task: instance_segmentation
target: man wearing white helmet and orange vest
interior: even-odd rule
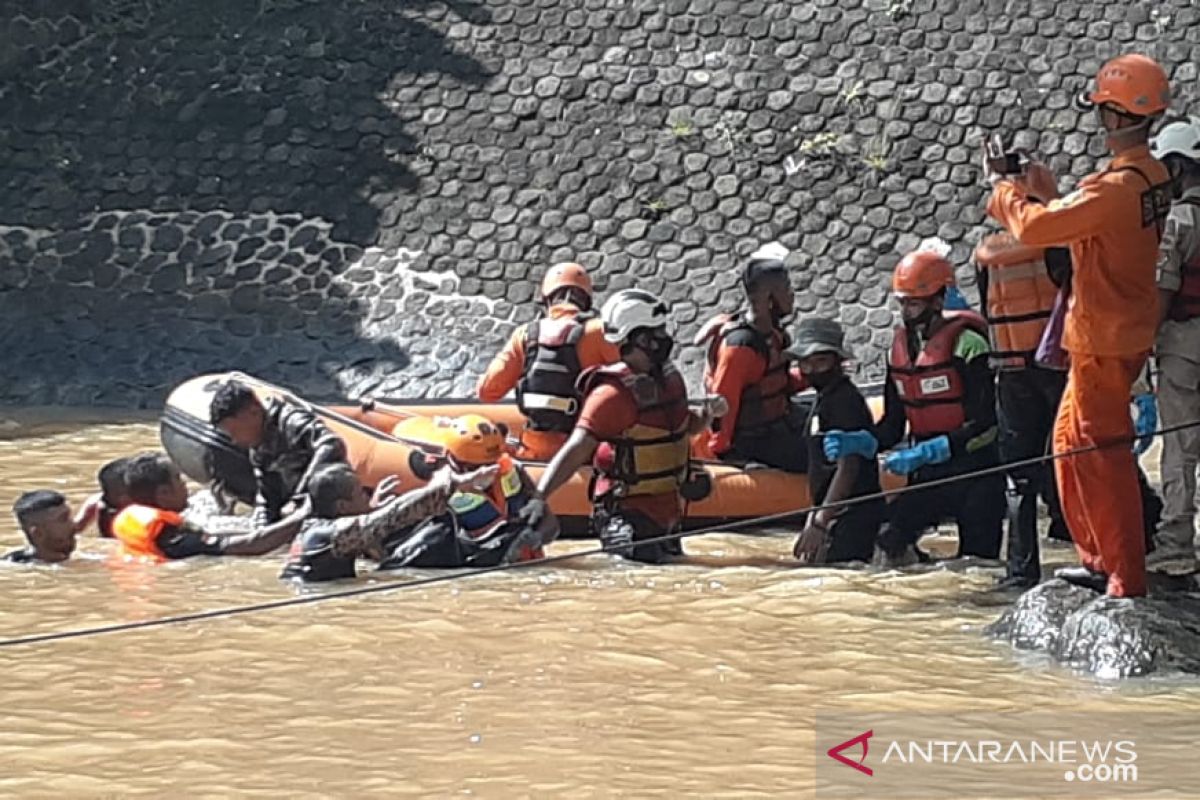
[[[945,483],[941,481],[996,466],[999,462],[993,376],[989,366],[985,320],[973,311],[944,309],[947,289],[955,283],[952,264],[936,252],[918,251],[904,257],[893,272],[893,292],[901,307],[902,324],[896,328],[888,364],[884,414],[873,432],[826,431],[822,449],[829,460],[854,455],[873,457],[877,449],[886,450],[906,442],[885,457],[884,468],[896,474],[910,476],[910,485],[937,484],[899,496],[891,505],[890,517],[878,535],[879,554],[885,566],[902,566],[921,557],[915,546],[922,532],[946,519],[956,520],[959,537],[959,554],[996,559],[1000,548],[1004,510],[1004,479],[996,472]]]
[[[1022,243],[1033,247],[1069,246],[1073,265],[1072,286],[1061,344],[1069,355],[1068,381],[1054,429],[1054,453],[1065,455],[1054,462],[1062,508],[1083,566],[1058,571],[1058,577],[1120,597],[1138,597],[1146,593],[1145,544],[1143,540],[1142,507],[1134,455],[1127,443],[1135,434],[1128,407],[1132,387],[1145,365],[1158,327],[1158,299],[1154,276],[1162,224],[1169,202],[1169,176],[1164,166],[1151,155],[1148,144],[1151,126],[1170,105],[1170,87],[1165,73],[1157,63],[1143,55],[1127,54],[1108,61],[1099,71],[1094,90],[1081,97],[1081,104],[1095,109],[1114,160],[1105,169],[1083,179],[1075,191],[1063,198],[1046,198],[1040,187],[1056,184],[1045,165],[1031,164],[1024,176],[1003,177],[992,172],[985,158],[985,173],[994,186],[987,211]],[[1138,398],[1139,418],[1148,416],[1154,400]]]
[[[1158,406],[1163,426],[1168,428],[1200,420],[1200,118],[1193,117],[1166,125],[1152,141],[1152,154],[1168,167],[1177,198],[1168,215],[1158,257],[1157,281],[1160,297],[1160,324],[1155,348],[1158,368]],[[1194,539],[1196,472],[1200,457],[1200,428],[1189,428],[1164,434],[1160,465],[1165,508],[1156,540],[1157,547],[1147,560],[1148,569],[1170,572],[1193,572],[1196,567]]]
[[[584,401],[574,431],[543,474],[534,497],[526,505],[523,515],[531,526],[538,526],[548,498],[581,468],[591,463],[597,471],[593,491],[593,527],[606,549],[633,560],[659,564],[684,554],[678,539],[644,544],[638,542],[676,532],[682,517],[682,490],[689,477],[690,437],[702,432],[714,417],[723,415],[728,410],[723,398],[712,398],[699,413],[689,410],[685,381],[670,359],[675,342],[668,330],[669,315],[667,305],[652,293],[631,288],[611,295],[600,313],[606,339],[620,348],[621,362],[585,371],[578,384]]]
[[[517,405],[529,421],[520,438],[518,458],[548,461],[559,449],[574,426],[579,410],[579,397],[575,387],[578,376],[584,369],[613,363],[619,359],[618,349],[604,339],[599,320],[587,317],[593,302],[593,284],[585,269],[576,263],[560,263],[551,267],[544,276],[540,292],[546,316],[516,329],[503,350],[495,357],[478,383],[477,395],[484,402],[497,402],[515,388]]]

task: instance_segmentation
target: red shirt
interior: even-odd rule
[[[638,411],[633,399],[627,392],[610,383],[600,383],[585,396],[577,425],[602,442],[610,442],[618,438],[628,429],[634,426],[638,419]],[[653,495],[639,495],[617,500],[618,507],[639,511],[647,515],[667,531],[679,523],[681,512],[681,499],[678,491]]]

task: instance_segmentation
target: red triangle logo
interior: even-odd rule
[[[869,740],[873,735],[873,729],[868,731],[834,746],[827,751],[827,755],[845,765],[864,773],[869,776],[873,776],[873,769],[864,765],[867,757],[869,748]],[[857,746],[862,745],[862,755],[857,761],[852,760],[843,754],[843,751]]]

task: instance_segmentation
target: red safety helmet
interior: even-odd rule
[[[906,255],[895,268],[893,275],[893,293],[900,298],[924,298],[934,296],[947,287],[955,285],[954,268],[946,258],[931,251],[918,251]]]
[[[1131,53],[1112,58],[1102,66],[1097,75],[1095,89],[1090,92],[1084,92],[1079,98],[1080,105],[1087,107],[1102,105],[1114,105],[1132,116],[1154,116],[1167,110],[1171,101],[1171,91],[1166,73],[1154,59],[1141,54]]]
[[[554,265],[548,269],[541,283],[540,295],[542,300],[547,300],[556,292],[564,288],[573,288],[581,290],[590,301],[594,293],[592,281],[585,268],[580,264],[569,262],[565,262]]]

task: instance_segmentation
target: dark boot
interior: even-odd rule
[[[1002,578],[998,579],[993,589],[1000,592],[1015,591],[1024,591],[1034,587],[1039,583],[1037,578],[1031,578],[1021,575],[1009,575]]]
[[[1082,566],[1062,568],[1055,571],[1055,577],[1064,580],[1070,584],[1090,589],[1099,593],[1106,593],[1108,577],[1105,573],[1093,571]]]
[[[1037,529],[1037,500],[1036,487],[1026,480],[1018,479],[1009,485],[1007,497],[1008,506],[1007,523],[1008,542],[1007,546],[1006,580],[1011,580],[1014,586],[1027,588],[1037,584],[1041,578],[1040,557]]]

